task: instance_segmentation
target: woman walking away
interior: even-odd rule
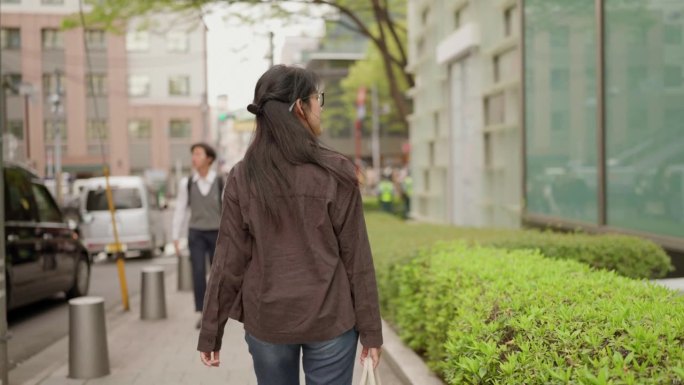
[[[370,357],[376,367],[381,353],[382,336],[375,273],[363,215],[361,198],[353,164],[343,156],[321,145],[318,138],[321,132],[320,117],[325,95],[319,91],[317,75],[305,69],[285,66],[274,66],[261,76],[256,85],[253,103],[247,107],[256,117],[256,134],[244,158],[232,169],[226,182],[218,241],[205,298],[198,348],[203,364],[218,367],[223,332],[228,317],[244,323],[246,341],[253,359],[255,374],[260,385],[299,385],[300,353],[307,385],[351,385],[358,338],[363,346],[361,360]]]

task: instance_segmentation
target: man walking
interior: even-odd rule
[[[175,210],[172,223],[172,235],[176,253],[180,256],[179,241],[189,211],[189,228],[187,236],[192,269],[195,309],[201,315],[206,287],[206,258],[209,257],[210,265],[213,258],[218,232],[221,213],[221,201],[223,189],[223,179],[214,171],[209,169],[216,158],[216,153],[212,147],[204,143],[196,143],[191,146],[193,174],[188,177],[182,178],[179,183]],[[196,328],[200,328],[200,321],[197,321]]]

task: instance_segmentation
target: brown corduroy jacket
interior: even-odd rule
[[[359,331],[361,344],[366,347],[378,347],[383,344],[375,273],[358,186],[341,183],[324,169],[311,164],[292,166],[292,190],[288,198],[279,198],[278,210],[282,222],[279,228],[274,225],[247,186],[244,163],[238,163],[230,172],[225,186],[220,230],[206,293],[198,346],[200,352],[220,351],[223,332],[228,317],[243,322],[245,330],[256,338],[273,343],[303,343],[330,340],[354,327]],[[354,174],[354,166],[347,158],[325,151],[334,165]]]

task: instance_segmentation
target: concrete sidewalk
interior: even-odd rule
[[[256,384],[252,363],[244,338],[244,332],[240,323],[229,321],[225,332],[221,354],[221,366],[217,368],[208,368],[201,364],[196,348],[198,332],[194,327],[198,317],[193,310],[192,292],[177,292],[176,274],[166,276],[165,285],[168,319],[153,321],[140,321],[140,296],[131,298],[131,311],[125,312],[119,307],[107,314],[108,347],[111,374],[97,379],[78,380],[68,379],[68,336],[62,339],[10,372],[10,384],[25,385],[87,384],[92,385],[117,384],[162,384],[166,385],[181,384]],[[415,355],[401,343],[390,329],[385,334],[386,343],[380,373],[384,385],[429,384],[441,384]],[[354,384],[358,383],[361,367],[356,364]],[[303,375],[300,382],[304,384]]]

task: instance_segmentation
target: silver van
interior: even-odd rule
[[[108,178],[116,211],[115,217],[120,242],[127,256],[131,252],[135,252],[141,256],[149,258],[153,257],[157,249],[163,250],[166,240],[166,234],[162,217],[164,208],[159,206],[154,195],[150,194],[143,178],[135,176],[119,176]],[[91,254],[97,254],[104,251],[111,256],[114,239],[111,215],[109,211],[104,177],[90,179],[84,182],[81,194],[81,213],[82,219],[81,230],[85,245]]]

